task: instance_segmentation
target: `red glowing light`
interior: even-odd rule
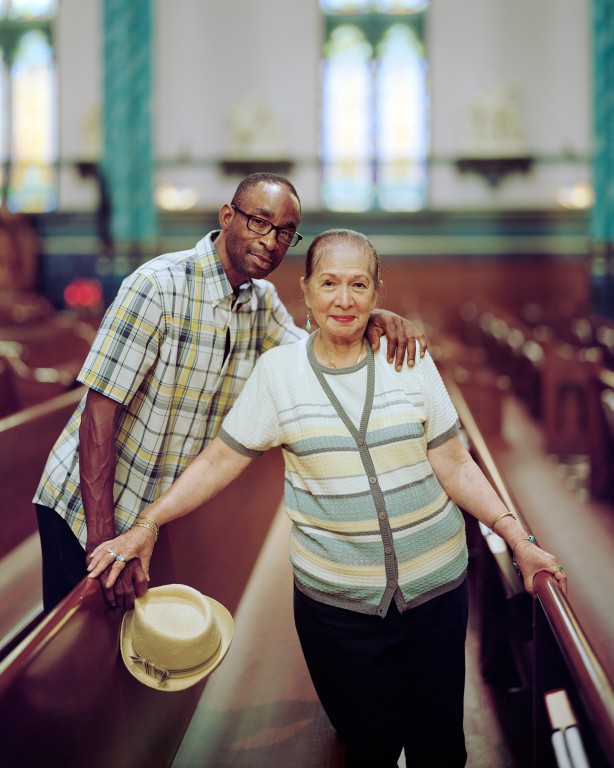
[[[76,279],[67,286],[64,292],[64,298],[67,305],[73,308],[81,307],[84,308],[90,308],[95,307],[101,304],[103,295],[101,285],[97,280],[89,279]]]

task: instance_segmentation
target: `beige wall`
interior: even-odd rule
[[[194,184],[199,190],[199,208],[217,207],[237,182],[220,174],[214,163],[233,150],[228,116],[238,104],[248,109],[253,97],[273,115],[284,151],[298,163],[291,176],[302,193],[305,209],[319,208],[318,133],[319,55],[322,27],[317,0],[223,0],[155,0],[155,74],[154,133],[157,159],[177,165],[158,170],[158,180]],[[517,115],[527,152],[542,157],[568,152],[584,156],[590,151],[589,54],[589,0],[440,0],[432,0],[427,34],[430,66],[432,157],[431,207],[435,209],[552,207],[555,186],[585,179],[588,173],[585,163],[548,161],[538,165],[530,176],[512,176],[497,189],[489,188],[480,177],[458,174],[450,161],[467,150],[466,122],[471,103],[493,89],[510,87],[517,93]],[[96,159],[101,149],[97,120],[101,107],[101,0],[61,0],[57,27],[58,63],[60,78],[62,160]],[[94,203],[93,189],[68,167],[61,173],[60,210],[89,210]]]

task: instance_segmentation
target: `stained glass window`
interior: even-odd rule
[[[320,0],[326,25],[326,37],[322,67],[321,135],[322,197],[324,206],[334,210],[362,211],[372,208],[394,211],[418,210],[426,205],[428,185],[427,165],[428,143],[428,103],[426,58],[424,46],[424,12],[428,4],[425,0]]]
[[[371,206],[373,195],[373,183],[371,167],[371,139],[373,132],[372,116],[370,107],[372,100],[371,47],[360,30],[350,25],[336,27],[328,42],[326,59],[323,64],[322,97],[322,109],[328,124],[334,125],[334,130],[323,130],[321,152],[323,164],[323,194],[325,207],[336,209],[342,200],[342,210],[364,210]]]
[[[57,0],[4,0],[0,5],[0,159],[2,163],[2,205],[13,211],[40,212],[53,209],[56,203],[57,121],[56,73],[52,42],[52,22],[57,9]]]

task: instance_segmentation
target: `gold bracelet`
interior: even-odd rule
[[[132,527],[141,527],[145,528],[151,532],[154,536],[154,542],[156,542],[158,538],[159,534],[159,526],[155,520],[145,517],[139,516],[135,522]]]
[[[516,516],[512,513],[508,511],[498,516],[493,522],[490,527],[492,532],[496,533],[495,531],[495,527],[498,522],[504,518],[508,516],[512,517],[515,521],[517,520]]]
[[[526,535],[516,541],[512,548],[512,565],[520,575],[520,569],[517,560],[515,556],[515,550],[518,545],[523,541],[527,541],[530,543],[534,543],[536,538],[532,535]]]
[[[525,535],[516,541],[512,548],[512,556],[514,557],[516,548],[521,542],[526,541],[533,543],[535,542],[535,537],[532,535]]]

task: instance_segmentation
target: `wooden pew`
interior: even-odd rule
[[[38,529],[32,500],[50,450],[85,392],[85,387],[80,387],[43,403],[19,411],[0,420],[0,558]]]
[[[42,611],[41,558],[35,511],[32,500],[50,450],[84,393],[86,388],[80,388],[33,407],[19,411],[0,420],[0,606],[0,659],[39,619]]]
[[[31,291],[22,291],[11,289],[0,289],[0,327],[38,322],[51,317],[56,311],[50,301],[43,296]]]
[[[480,306],[462,305],[459,315],[464,326],[464,338],[470,338],[485,349],[488,362],[496,370],[509,376],[513,390],[524,401],[533,417],[540,420],[543,426],[549,451],[560,456],[589,453],[589,438],[587,427],[590,394],[589,383],[594,366],[600,363],[601,353],[597,347],[575,347],[558,339],[553,330],[543,325],[532,327],[526,325],[508,310],[490,305]]]
[[[0,328],[0,361],[11,370],[18,399],[18,407],[23,408],[37,404],[78,386],[77,377],[93,340],[94,330],[90,324],[75,319],[72,315],[59,313],[46,322]]]
[[[592,496],[597,499],[605,499],[614,500],[614,371],[596,368],[593,372],[590,383],[589,414],[589,425],[590,437],[589,450],[590,472],[590,487]]]
[[[161,692],[138,683],[126,670],[117,649],[121,612],[106,608],[98,583],[85,580],[18,646],[0,663],[0,725],[1,763],[4,768],[19,768],[32,765],[102,768],[133,768],[137,766],[169,766],[175,754],[206,681],[182,692]],[[165,527],[160,535],[151,569],[151,586],[166,583],[187,583],[221,602],[234,613],[281,498],[283,473],[280,452],[271,451],[251,464],[240,478],[200,510]]]
[[[19,410],[20,402],[15,383],[14,375],[9,365],[0,357],[0,419]]]

